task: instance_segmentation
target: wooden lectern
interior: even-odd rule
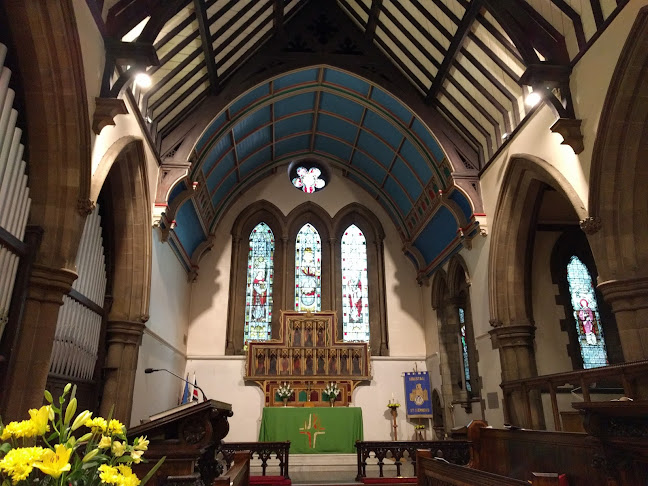
[[[135,437],[146,435],[150,441],[148,450],[143,456],[148,462],[133,466],[134,471],[141,479],[154,466],[161,457],[166,456],[165,461],[148,484],[152,486],[178,484],[188,485],[195,484],[211,485],[214,479],[222,473],[222,466],[215,461],[216,451],[229,430],[228,418],[233,415],[231,405],[219,401],[209,400],[189,406],[182,406],[164,413],[156,415],[154,420],[129,429],[128,438],[130,443]]]

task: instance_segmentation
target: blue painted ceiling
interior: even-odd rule
[[[177,212],[175,233],[189,256],[206,236],[203,227],[212,233],[222,216],[238,194],[271,172],[276,167],[299,157],[313,155],[344,171],[348,178],[366,190],[383,206],[394,222],[405,242],[418,249],[426,264],[437,259],[455,238],[459,228],[472,218],[472,207],[465,195],[453,186],[450,165],[438,141],[410,109],[378,86],[356,76],[331,67],[319,66],[282,75],[252,89],[234,101],[212,121],[195,145],[196,159],[188,177],[199,184],[192,204],[184,203]],[[457,211],[452,212],[435,202],[440,192],[449,193]],[[428,237],[435,237],[434,245],[426,243]],[[173,189],[170,194],[176,197],[182,191]],[[440,207],[446,210],[437,214]]]

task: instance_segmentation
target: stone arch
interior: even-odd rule
[[[98,196],[108,206],[104,218],[104,232],[107,242],[109,258],[109,265],[107,294],[111,302],[106,325],[106,356],[104,366],[104,387],[100,410],[101,414],[107,414],[114,404],[114,417],[127,422],[130,417],[138,352],[144,328],[148,318],[151,276],[152,230],[150,200],[145,151],[141,140],[134,140],[126,144],[114,161]]]
[[[460,255],[456,254],[451,259],[448,265],[448,270],[447,277],[451,294],[456,297],[459,293],[471,284],[470,278],[467,266],[464,259]]]
[[[4,417],[10,419],[21,417],[25,409],[41,406],[49,368],[49,362],[59,309],[64,295],[68,293],[75,278],[75,260],[86,216],[93,209],[89,200],[90,180],[90,127],[82,55],[72,1],[43,2],[33,1],[5,2],[4,8],[11,31],[11,42],[17,57],[25,103],[26,132],[30,135],[27,144],[31,205],[29,224],[43,227],[43,238],[32,268],[21,328],[12,356],[15,365],[7,381],[7,392],[4,396]]]
[[[507,167],[493,217],[493,228],[490,245],[489,266],[489,291],[491,323],[494,327],[513,325],[533,325],[529,286],[531,256],[529,236],[534,215],[545,184],[559,192],[569,202],[580,219],[584,219],[586,215],[585,205],[567,179],[552,165],[537,157],[525,154],[512,155]]]
[[[490,243],[489,266],[489,291],[491,334],[494,345],[499,348],[503,382],[537,376],[534,343],[535,329],[531,301],[531,268],[533,253],[533,239],[536,217],[544,190],[549,186],[562,195],[571,205],[580,220],[586,215],[585,205],[564,176],[553,166],[540,158],[525,154],[516,154],[511,157],[504,176],[493,219],[493,230]],[[506,413],[511,424],[544,429],[544,417],[539,394],[514,394],[505,396]]]
[[[590,175],[589,218],[581,225],[588,235],[599,273],[599,288],[615,314],[626,362],[648,358],[648,328],[644,315],[648,306],[648,233],[648,201],[645,191],[648,186],[648,174],[645,169],[645,155],[648,151],[648,104],[639,101],[648,98],[648,7],[643,7],[639,12],[622,51],[609,87],[595,141]]]
[[[111,168],[124,149],[130,144],[140,139],[134,136],[130,135],[117,139],[106,151],[102,157],[96,169],[92,175],[92,179],[90,191],[90,200],[96,202],[97,199]]]

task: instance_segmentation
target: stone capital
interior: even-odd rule
[[[500,349],[510,347],[533,347],[535,333],[536,327],[531,324],[517,324],[515,325],[504,325],[491,329],[489,333],[494,344]]]
[[[62,305],[63,301],[63,296],[70,292],[73,283],[78,277],[77,273],[68,269],[48,267],[40,264],[34,264],[32,268],[32,272],[29,283],[28,298],[32,300]]]
[[[613,280],[604,281],[597,286],[601,292],[606,302],[608,302],[612,308],[613,312],[633,311],[648,308],[648,276],[646,277],[637,277],[625,279]]]
[[[140,344],[145,327],[146,327],[144,323],[140,321],[115,320],[109,320],[107,323],[106,332],[107,344],[110,345],[115,344],[136,345]]]

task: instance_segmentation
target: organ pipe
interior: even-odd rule
[[[4,64],[8,47],[0,43],[0,227],[18,239],[23,241],[30,208],[29,189],[27,185],[27,177],[25,173],[26,163],[22,160],[24,147],[20,142],[23,131],[15,126],[18,114],[13,107],[15,92],[9,87],[11,72]],[[0,243],[0,337],[8,320],[8,314],[19,261],[19,257],[14,254]]]

